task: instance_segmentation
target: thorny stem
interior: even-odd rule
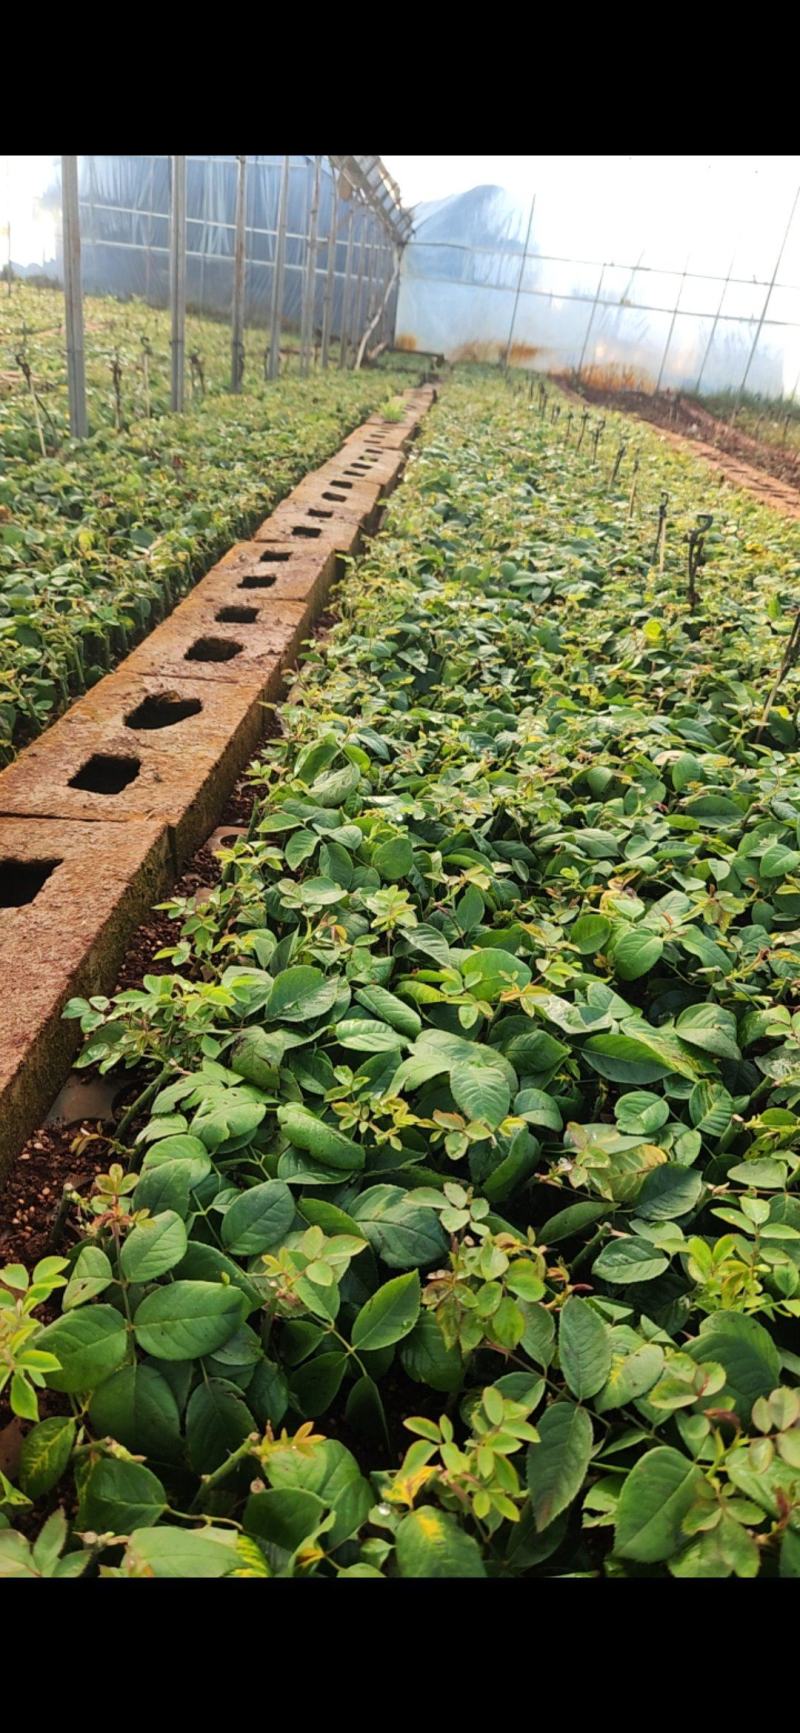
[[[771,710],[784,679],[796,660],[800,651],[800,610],[797,610],[794,619],[778,674],[764,707],[758,729],[755,736],[756,744],[760,741]]]
[[[118,1141],[123,1137],[129,1126],[138,1114],[156,1096],[164,1081],[170,1074],[172,1067],[166,1063],[151,1083],[147,1086],[122,1115],[115,1130],[115,1136]]]

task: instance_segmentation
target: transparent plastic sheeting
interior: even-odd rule
[[[154,305],[167,305],[169,286],[170,157],[166,156],[83,156],[78,161],[83,291],[142,297]],[[188,156],[187,161],[186,297],[188,307],[227,315],[232,305],[237,158]],[[282,155],[246,159],[246,225],[245,318],[248,323],[267,324],[272,302]],[[282,323],[296,328],[300,322],[314,174],[314,157],[291,156],[289,170],[282,307]],[[367,274],[377,244],[383,247],[389,239],[372,212],[355,201],[339,201],[331,332],[340,334],[350,209],[353,213],[352,280],[356,280],[362,263]],[[328,257],[327,246],[335,194],[330,164],[323,158],[319,199],[314,326],[321,328]],[[50,203],[61,204],[58,180],[48,195]],[[60,252],[56,270],[62,275]]]
[[[741,388],[773,397],[799,395],[800,363],[800,159],[541,158],[531,160],[531,185],[522,197],[488,185],[414,209],[414,236],[404,252],[396,330],[399,345],[456,358],[495,359],[506,351],[513,319],[513,360],[519,365],[555,372],[579,368],[609,382],[641,388],[724,390]]]

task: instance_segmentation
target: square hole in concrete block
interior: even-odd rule
[[[253,574],[247,576],[240,581],[238,587],[246,589],[266,589],[272,587],[276,581],[276,576],[273,574]]]
[[[320,537],[322,533],[320,529],[312,526],[299,525],[292,528],[292,535],[297,537],[316,538]]]
[[[292,557],[289,551],[265,551],[259,557],[260,563],[278,563],[287,561]]]
[[[349,490],[352,490],[353,482],[342,478],[334,480],[334,485],[338,488]]]
[[[126,726],[133,729],[148,730],[155,730],[171,726],[200,713],[202,709],[202,701],[196,698],[184,698],[173,692],[148,695],[125,719]]]
[[[339,503],[345,503],[345,495],[342,493],[338,493],[331,491],[326,491],[321,495],[324,499]]]
[[[184,659],[204,662],[221,663],[228,662],[241,653],[243,646],[234,640],[205,636],[195,641],[186,652]]]
[[[219,623],[236,623],[247,624],[254,623],[258,619],[260,610],[256,607],[237,606],[233,605],[221,608],[214,617]]]
[[[69,779],[69,787],[106,795],[116,795],[136,779],[141,769],[141,762],[138,758],[101,754],[93,754],[81,767],[75,776]]]
[[[26,861],[5,858],[0,860],[0,908],[17,908],[32,903],[52,873],[62,863],[60,858]]]
[[[308,515],[311,517],[321,519],[331,519],[333,515],[332,511],[318,508],[309,508]]]

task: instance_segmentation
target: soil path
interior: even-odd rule
[[[686,404],[678,400],[676,419],[685,431],[665,425],[671,415],[674,401],[637,392],[605,392],[586,387],[577,390],[563,378],[555,382],[575,402],[596,404],[647,422],[662,439],[679,449],[690,451],[737,487],[750,492],[762,502],[790,517],[800,518],[800,486],[769,472],[767,463],[783,464],[788,474],[792,460],[782,458],[780,451],[762,447],[754,440],[732,430],[695,404]]]

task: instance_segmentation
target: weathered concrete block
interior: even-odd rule
[[[340,453],[323,467],[327,485],[334,491],[340,492],[377,486],[380,498],[384,499],[396,486],[403,472],[407,459],[403,451],[391,451],[377,457],[357,446],[353,446],[348,453]],[[357,459],[354,474],[351,468]]]
[[[130,674],[159,675],[170,683],[188,677],[201,682],[222,682],[235,685],[258,686],[261,698],[273,700],[280,695],[280,674],[295,659],[310,619],[310,609],[306,601],[271,601],[260,606],[252,600],[236,609],[238,620],[217,619],[218,614],[232,611],[215,605],[198,587],[127,660],[125,667]]]
[[[314,474],[296,488],[284,504],[310,516],[314,522],[328,522],[339,519],[359,523],[366,534],[374,534],[380,515],[380,488],[372,479],[354,482],[352,489],[334,489]]]
[[[287,602],[305,603],[310,622],[320,610],[330,586],[337,574],[338,556],[335,549],[321,550],[306,556],[298,542],[267,543],[254,541],[236,544],[196,587],[192,595],[202,599],[204,606],[215,608],[215,618],[239,608],[256,606],[261,619],[268,621],[272,605]],[[232,616],[228,623],[236,623]]]
[[[360,520],[311,515],[308,509],[299,509],[286,502],[255,531],[253,539],[260,542],[293,542],[316,546],[327,551],[334,550],[341,554],[356,554],[364,537]]]
[[[99,683],[0,774],[0,815],[106,821],[136,822],[156,820],[169,828],[177,861],[185,860],[208,834],[233,784],[259,745],[264,723],[264,678],[259,675],[242,682],[131,673],[126,665]]]
[[[41,1119],[63,1082],[81,1037],[76,1022],[62,1022],[62,1010],[69,997],[90,995],[112,988],[129,938],[171,881],[171,859],[166,829],[160,822],[141,822],[124,826],[24,818],[0,818],[0,977],[4,990],[0,997],[0,1176]]]

